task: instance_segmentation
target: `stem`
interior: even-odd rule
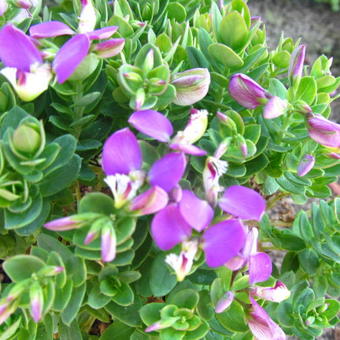
[[[204,103],[212,105],[216,107],[217,108],[225,109],[226,110],[230,110],[230,106],[220,103],[217,103],[214,101],[206,99],[204,99],[203,102]]]
[[[83,87],[81,82],[77,82],[76,85],[76,89],[77,93],[73,98],[73,102],[75,103],[79,101],[82,97],[83,95]],[[75,106],[74,115],[74,122],[82,118],[82,115],[83,117],[85,107],[81,106]],[[79,139],[82,129],[81,125],[77,125],[79,126],[74,127],[73,135],[78,139]]]
[[[275,204],[277,201],[284,197],[288,195],[288,193],[280,192],[280,193],[274,196],[270,199],[268,200],[267,205],[267,210],[271,209]]]

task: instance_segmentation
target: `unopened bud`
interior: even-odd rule
[[[12,140],[13,145],[16,151],[20,153],[34,155],[39,149],[41,141],[41,137],[39,127],[34,126],[34,124],[28,124],[24,124],[19,126],[14,132]]]
[[[301,78],[303,71],[304,62],[305,58],[306,46],[304,45],[300,45],[296,48],[295,48],[291,55],[290,63],[288,71],[288,78],[292,80],[296,79]]]
[[[217,313],[221,313],[227,309],[231,304],[233,302],[234,296],[233,292],[229,291],[230,292],[225,293],[222,298],[218,301],[215,308],[215,312]]]
[[[82,6],[83,6],[80,15],[79,19],[78,32],[81,33],[85,33],[93,31],[96,25],[96,12],[91,0],[81,0]]]
[[[116,38],[118,39],[113,39],[102,42],[99,43],[95,45],[94,50],[95,50],[97,55],[102,58],[109,58],[114,56],[118,54],[123,50],[125,43],[125,39],[121,38]]]
[[[204,98],[207,94],[209,89],[210,83],[210,74],[208,69],[202,68],[195,68],[197,69],[192,69],[179,73],[175,74],[172,83],[176,89],[176,97],[173,102],[178,105],[184,106],[191,105],[199,101]]]
[[[315,159],[312,155],[306,154],[302,159],[298,167],[298,168],[297,172],[299,177],[304,176],[311,171],[315,163]]]
[[[39,283],[35,282],[31,287],[29,292],[30,298],[30,312],[33,319],[36,323],[40,321],[42,317],[43,304],[44,302],[43,293],[42,289],[39,284]]]

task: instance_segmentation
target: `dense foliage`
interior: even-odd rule
[[[292,334],[303,340],[314,339],[338,322],[340,274],[340,199],[333,197],[329,184],[336,182],[340,169],[340,126],[328,119],[340,80],[331,74],[332,59],[322,55],[311,65],[305,65],[306,46],[282,36],[275,51],[267,47],[265,26],[260,17],[252,17],[245,1],[174,0],[65,0],[46,7],[41,0],[0,0],[0,254],[5,277],[0,290],[0,340],[27,340],[186,339],[281,340]],[[272,213],[283,197],[290,197],[295,204],[302,205],[313,199],[308,211],[302,210],[290,220],[276,219]]]

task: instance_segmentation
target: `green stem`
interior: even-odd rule
[[[83,94],[83,89],[82,82],[77,82],[76,85],[76,90],[77,94],[73,97],[73,101],[74,105],[76,103],[82,98]],[[83,117],[85,107],[81,106],[75,106],[73,120],[74,122],[77,121]],[[73,130],[73,135],[78,139],[79,139],[82,129],[81,125],[77,125]]]

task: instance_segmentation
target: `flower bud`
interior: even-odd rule
[[[218,112],[217,111],[216,116],[220,123],[228,127],[233,131],[237,131],[237,128],[235,123],[232,119],[228,117],[228,115],[221,113],[223,112]]]
[[[288,77],[291,81],[295,79],[301,78],[303,71],[303,67],[305,58],[306,46],[304,45],[300,45],[296,48],[295,48],[291,55],[290,64],[288,70]]]
[[[340,153],[335,152],[331,152],[326,155],[329,157],[335,159],[340,159]]]
[[[192,69],[179,73],[175,74],[172,83],[176,89],[176,97],[173,102],[178,105],[183,106],[191,105],[199,101],[204,98],[207,94],[209,89],[210,83],[210,74],[208,69],[202,68],[195,68],[197,69]]]
[[[107,225],[102,228],[101,237],[101,253],[102,261],[105,262],[109,262],[113,261],[116,255],[116,234],[114,229],[112,225],[111,226],[107,224]]]
[[[311,171],[315,163],[315,159],[312,155],[306,154],[301,161],[298,167],[298,168],[297,172],[299,177],[304,176],[309,172]]]
[[[312,113],[312,109],[311,108],[308,104],[303,101],[299,101],[294,105],[294,109],[298,112],[304,114],[308,114]]]
[[[241,153],[244,156],[242,157],[247,157],[248,155],[248,148],[246,142],[246,141],[243,136],[239,135],[236,136],[237,145],[239,146]]]
[[[254,294],[260,298],[265,300],[274,302],[278,302],[278,303],[289,298],[291,293],[290,292],[284,283],[277,281],[276,285],[273,287],[264,287],[256,286],[253,290],[253,294]]]
[[[29,0],[16,0],[15,3],[15,5],[21,8],[26,10],[31,8],[32,6],[32,2]]]
[[[233,302],[234,296],[233,292],[229,291],[228,292],[224,294],[222,298],[218,301],[215,308],[215,312],[217,313],[221,313],[225,311],[231,304]]]
[[[41,137],[40,132],[38,127],[38,129],[32,124],[22,124],[15,130],[12,138],[12,142],[13,146],[17,152],[25,154],[33,155],[39,150],[41,142]]]
[[[256,108],[258,106],[267,102],[266,91],[257,83],[246,75],[238,73],[232,76],[229,85],[229,91],[231,96],[241,105],[247,108],[252,109]]]
[[[116,38],[118,39],[113,39],[102,42],[99,43],[95,45],[94,50],[99,57],[104,58],[109,58],[114,56],[118,54],[123,50],[125,43],[125,39],[121,38]]]
[[[82,6],[83,6],[80,15],[79,19],[78,32],[81,33],[85,33],[93,31],[96,25],[96,12],[91,0],[81,0]]]
[[[44,227],[50,230],[55,231],[65,231],[69,230],[78,229],[89,223],[91,223],[92,220],[96,219],[99,215],[95,213],[82,213],[84,214],[79,214],[75,215],[56,219],[44,224]]]
[[[6,321],[11,315],[11,314],[15,312],[16,308],[17,308],[18,302],[17,302],[4,301],[0,302],[0,325]]]
[[[309,136],[318,143],[325,146],[329,147],[338,148],[340,147],[340,125],[330,121],[325,118],[321,115],[317,114],[310,114],[308,118],[307,122],[309,129]]]
[[[30,297],[30,312],[33,319],[36,323],[40,321],[42,317],[43,303],[44,303],[43,292],[38,282],[34,282],[30,289],[29,295]]]

